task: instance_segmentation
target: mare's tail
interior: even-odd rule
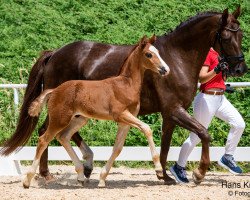
[[[17,127],[13,135],[6,141],[2,144],[3,148],[0,150],[0,154],[6,156],[12,153],[13,151],[22,149],[21,148],[21,146],[25,145],[30,137],[35,128],[38,121],[38,117],[37,116],[33,117],[28,114],[28,109],[30,105],[41,92],[42,91],[43,75],[43,70],[50,57],[53,55],[53,51],[44,51],[36,62],[33,66],[30,73],[27,87],[25,93],[24,98],[19,117]]]
[[[50,95],[48,94],[52,93],[53,89],[48,89],[44,91],[31,103],[31,104],[28,110],[29,115],[33,117],[38,117],[43,107],[43,106],[47,101]]]

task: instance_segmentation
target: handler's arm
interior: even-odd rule
[[[214,70],[209,71],[209,66],[204,65],[204,67],[203,65],[199,74],[199,79],[200,83],[205,83],[209,81],[214,77],[217,75]]]

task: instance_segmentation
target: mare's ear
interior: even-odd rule
[[[240,16],[241,12],[240,4],[238,7],[232,14],[236,20],[239,16]]]
[[[144,35],[141,39],[139,43],[140,48],[142,48],[143,49],[146,45],[148,43],[148,39],[146,35]]]
[[[222,22],[221,27],[225,27],[227,24],[228,14],[229,16],[228,12],[228,8],[224,10],[222,16]]]
[[[156,35],[154,33],[150,39],[149,38],[149,43],[152,44],[156,41]]]

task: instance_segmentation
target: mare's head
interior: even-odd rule
[[[215,40],[214,45],[215,50],[220,53],[221,59],[229,64],[229,74],[227,75],[236,76],[241,76],[245,73],[247,72],[247,66],[244,59],[244,56],[241,49],[241,45],[243,34],[240,28],[240,24],[238,20],[237,19],[239,16],[241,11],[239,6],[235,11],[231,14],[228,13],[228,9],[225,9],[222,15],[220,22],[220,28],[217,33],[216,36]]]
[[[141,62],[141,66],[147,69],[149,69],[163,76],[168,75],[170,71],[169,67],[164,61],[159,54],[159,52],[153,45],[156,39],[156,36],[154,35],[149,39],[145,36],[141,39],[139,43],[138,48],[140,52],[141,59],[140,62]]]

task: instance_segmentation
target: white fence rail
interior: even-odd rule
[[[17,175],[21,174],[21,169],[20,160],[33,160],[35,153],[35,147],[24,147],[20,152],[14,153],[8,157],[0,157],[0,175]],[[149,147],[124,147],[120,155],[116,160],[139,161],[150,161],[152,160],[150,152]],[[71,160],[63,147],[49,147],[48,159],[51,160]],[[94,153],[94,160],[100,161],[107,160],[110,156],[112,152],[112,147],[90,147]],[[236,161],[250,161],[250,147],[237,147],[236,151],[234,156]],[[19,98],[18,89],[24,88],[28,85],[24,84],[0,84],[0,88],[8,88],[13,89],[14,93],[14,102],[17,107],[19,102]],[[210,147],[210,157],[211,161],[215,161],[219,160],[224,153],[224,147]],[[170,147],[170,148],[167,160],[170,161],[176,161],[178,158],[180,147]],[[201,147],[195,147],[188,159],[190,161],[199,161],[201,156]],[[228,83],[233,87],[250,87],[250,82],[232,82]],[[80,159],[82,157],[81,153],[77,147],[73,147]],[[158,146],[156,151],[160,152],[160,148]]]
[[[19,103],[19,96],[18,89],[22,89],[27,87],[27,84],[0,84],[0,88],[8,88],[13,89],[14,95],[14,104],[17,106]],[[230,84],[232,88],[233,87],[248,87],[250,86],[250,82],[228,82],[225,84]]]
[[[20,152],[14,153],[8,157],[0,157],[0,176],[17,176],[22,174],[22,167],[19,160],[33,160],[36,151],[36,147],[24,147]],[[130,161],[150,161],[152,160],[150,151],[149,147],[124,147],[122,151],[116,160],[119,161],[123,160]],[[63,160],[71,160],[67,153],[63,147],[48,147],[48,160],[56,160],[54,161]],[[94,154],[94,161],[104,161],[108,160],[112,152],[112,147],[108,146],[106,147],[90,147]],[[237,147],[236,151],[234,155],[236,161],[240,161],[249,162],[250,160],[250,147]],[[225,147],[210,147],[210,157],[211,161],[218,161],[225,152]],[[170,147],[167,159],[169,161],[177,161],[180,150],[180,147]],[[201,156],[201,147],[195,147],[188,159],[190,161],[199,161]],[[76,146],[74,149],[80,159],[82,155],[80,151]],[[160,148],[158,146],[156,151],[160,152]]]
[[[119,161],[151,161],[152,159],[149,147],[137,147],[125,146],[120,154],[116,160]],[[62,147],[54,147],[50,146],[48,149],[48,159],[56,161],[65,160],[71,160],[65,149]],[[113,147],[107,146],[101,146],[97,147],[90,147],[94,154],[94,160],[99,161],[104,161],[108,160],[111,155]],[[13,160],[33,160],[35,155],[36,147],[25,147],[18,152],[11,155]],[[250,147],[237,147],[236,151],[234,156],[236,161],[250,161]],[[211,161],[218,161],[225,152],[225,147],[210,147],[210,157]],[[178,157],[181,147],[171,147],[169,151],[167,161],[177,161]],[[201,157],[201,147],[195,147],[188,159],[190,161],[199,161]],[[73,147],[79,158],[82,158],[82,155],[80,151],[77,147]],[[160,147],[156,147],[158,154],[160,151]]]

